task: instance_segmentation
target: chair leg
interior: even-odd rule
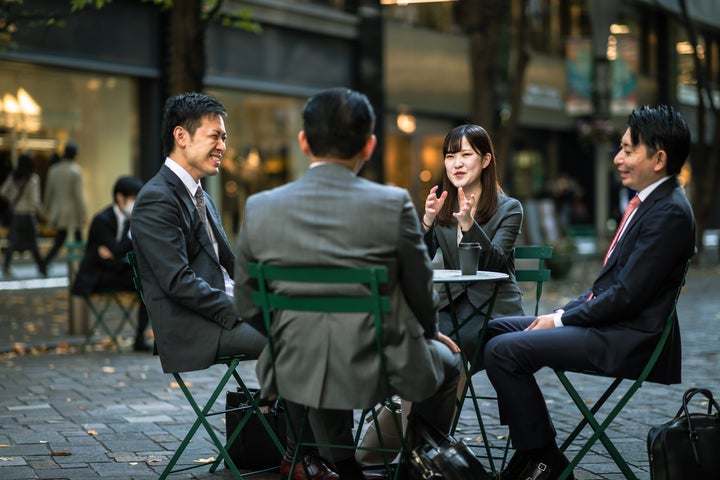
[[[593,412],[587,406],[570,382],[564,372],[556,371],[556,374],[576,405],[583,415],[583,422],[591,426],[593,433],[570,462],[567,467],[558,478],[558,480],[565,480],[588,452],[592,446],[599,439],[627,480],[638,480],[636,476],[631,470],[629,466],[605,432],[608,427],[621,411],[633,395],[640,387],[643,382],[635,381],[608,414],[602,423],[598,423]],[[612,392],[622,380],[617,378],[608,389]],[[603,396],[603,404],[609,394]]]
[[[217,463],[223,459],[226,463],[227,467],[231,470],[235,478],[240,479],[244,478],[235,465],[227,451],[227,446],[221,441],[208,421],[207,417],[220,394],[224,390],[227,383],[237,367],[239,360],[233,359],[227,366],[227,370],[206,403],[201,410],[199,406],[180,375],[175,372],[173,375],[184,395],[190,404],[196,415],[196,419],[161,475],[159,480],[164,480],[171,473],[197,468],[204,465],[195,465],[175,470],[173,468],[188,445],[198,429],[202,425],[210,437],[218,452],[218,460],[211,465],[211,469]]]
[[[108,295],[103,295],[104,299],[104,303],[98,308],[88,297],[84,297],[86,304],[92,313],[94,318],[94,320],[86,335],[84,346],[86,347],[90,345],[93,334],[98,330],[98,328],[102,329],[115,345],[118,346],[117,341],[114,337],[113,334],[104,322],[104,318],[112,302],[112,297]]]
[[[113,293],[113,300],[117,305],[120,311],[121,315],[120,321],[114,332],[114,338],[118,338],[126,324],[128,325],[134,330],[136,325],[135,324],[136,320],[133,319],[133,314],[138,306],[138,301],[134,298],[127,307],[123,302],[121,296],[117,293]]]

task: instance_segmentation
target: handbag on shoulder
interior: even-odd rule
[[[682,405],[673,419],[661,425],[652,427],[649,432],[647,441],[650,466],[651,480],[720,479],[720,407],[709,390],[702,388],[690,388],[683,394]],[[689,413],[688,404],[695,395],[701,395],[707,399],[708,404],[707,413]]]
[[[409,422],[413,447],[406,455],[406,461],[411,478],[418,480],[442,479],[447,480],[487,480],[491,479],[483,466],[468,446],[461,440],[456,440],[451,436],[442,432],[418,416],[411,416]]]

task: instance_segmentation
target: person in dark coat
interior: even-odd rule
[[[113,189],[113,204],[96,214],[91,223],[85,253],[71,291],[73,295],[85,296],[92,293],[110,291],[135,291],[131,268],[126,258],[126,254],[134,249],[129,231],[131,213],[137,196],[143,184],[139,179],[129,176],[122,176],[116,182]],[[140,302],[136,335],[134,345],[134,351],[145,351],[151,349],[145,342],[144,334],[148,324],[148,314],[143,302]]]

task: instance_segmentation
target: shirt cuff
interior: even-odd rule
[[[563,327],[564,325],[561,318],[564,311],[563,309],[559,309],[554,312],[554,316],[553,320],[554,320],[555,327]]]

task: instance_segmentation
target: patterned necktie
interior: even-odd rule
[[[198,187],[195,192],[196,206],[201,219],[205,227],[209,237],[212,239],[212,237],[207,214],[204,193],[203,189],[200,187]]]
[[[636,194],[630,201],[624,212],[621,222],[617,229],[614,237],[607,252],[603,262],[603,268],[605,265],[609,257],[613,251],[618,241],[620,236],[624,229],[626,223],[631,214],[642,202]]]

